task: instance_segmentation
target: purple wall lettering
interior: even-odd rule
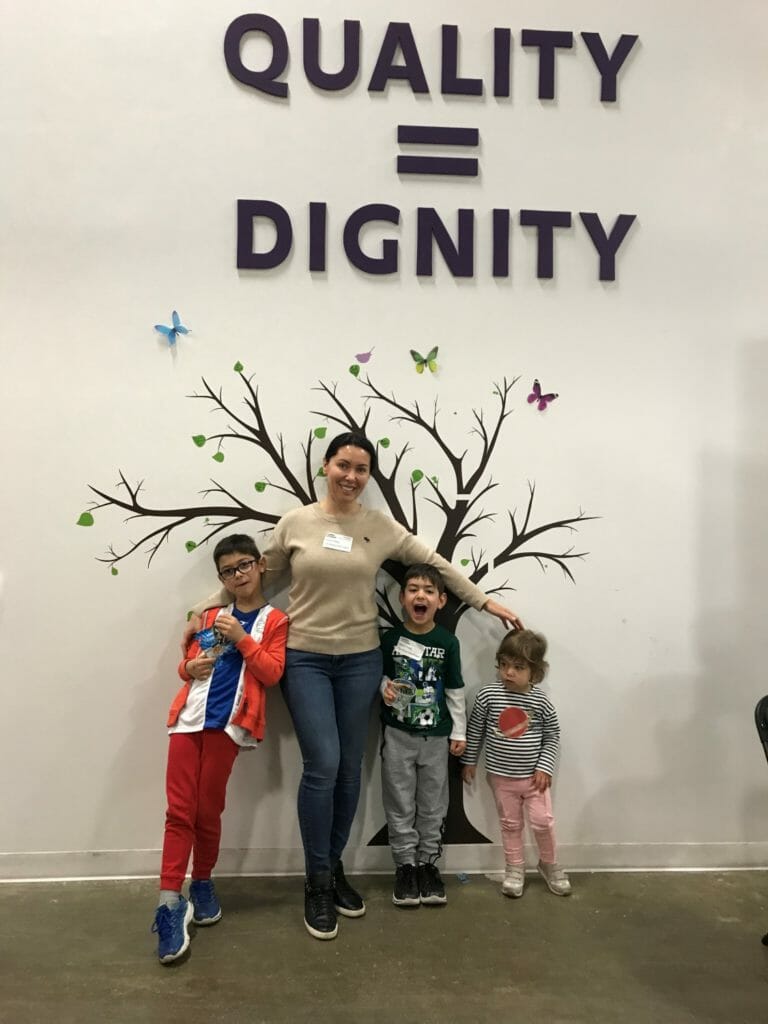
[[[326,240],[327,204],[323,202],[318,203],[313,202],[309,203],[309,259],[308,266],[310,271],[326,271]]]
[[[537,278],[542,279],[551,279],[554,275],[554,228],[571,228],[571,213],[564,211],[520,210],[520,225],[525,226],[532,226],[537,228]]]
[[[510,81],[511,69],[510,65],[511,43],[511,33],[509,29],[501,28],[494,28],[494,83],[493,96],[505,98],[510,96]]]
[[[617,75],[637,40],[637,35],[622,34],[619,39],[611,55],[609,56],[599,33],[582,32],[581,35],[601,76],[601,87],[600,98],[602,102],[615,102],[617,98]]]
[[[492,248],[492,273],[494,277],[505,278],[509,276],[509,248],[510,226],[510,211],[506,209],[494,209],[492,216],[493,241]]]
[[[535,47],[539,49],[539,76],[538,95],[539,99],[554,99],[555,93],[555,49],[560,48],[570,49],[573,45],[573,33],[569,32],[541,30],[523,30],[521,34],[521,46],[526,47]]]
[[[284,98],[288,96],[288,84],[275,81],[286,69],[288,63],[289,51],[286,34],[279,22],[269,16],[260,14],[247,14],[236,18],[227,29],[224,41],[224,54],[227,67],[231,75],[240,82],[273,96]],[[241,59],[241,44],[243,38],[248,32],[263,32],[269,37],[272,47],[272,58],[268,67],[262,71],[254,71],[245,67]]]
[[[245,85],[272,96],[285,99],[289,92],[288,84],[277,80],[289,66],[289,46],[286,31],[276,19],[264,14],[246,14],[234,19],[226,31],[224,42],[225,61],[231,75]],[[322,26],[319,18],[303,18],[302,25],[303,67],[307,80],[317,88],[327,91],[340,91],[353,85],[361,71],[361,21],[346,19],[343,23],[343,54],[339,71],[323,71],[320,58]],[[411,26],[406,22],[390,22],[387,26],[367,89],[373,93],[384,92],[390,81],[406,81],[414,94],[429,94],[430,90]],[[538,99],[555,99],[556,50],[574,48],[574,33],[570,31],[522,29],[519,37],[523,48],[538,50]],[[615,102],[617,97],[617,76],[638,39],[637,35],[622,33],[610,55],[599,33],[586,31],[579,33],[601,78],[601,102]],[[483,96],[484,77],[462,77],[459,72],[460,31],[457,25],[441,25],[442,40],[440,92],[447,96]],[[505,27],[494,27],[493,32],[493,97],[504,98],[510,97],[512,31]],[[241,48],[244,35],[261,31],[271,42],[272,56],[268,67],[262,70],[247,69],[242,61]]]
[[[324,72],[320,66],[320,19],[308,18],[303,20],[303,59],[305,73],[309,82],[318,88],[330,91],[337,91],[349,87],[357,78],[360,67],[360,21],[344,20],[344,54],[343,65],[340,71],[333,73]]]
[[[615,281],[615,256],[618,249],[636,218],[635,215],[619,214],[609,235],[606,234],[598,214],[582,211],[579,215],[599,255],[599,281]]]
[[[372,92],[383,92],[389,80],[403,80],[408,81],[414,94],[428,94],[429,90],[414,38],[409,23],[393,22],[388,25],[375,67],[367,89]],[[395,58],[399,50],[402,55],[404,64],[395,64]]]
[[[237,200],[237,269],[253,269],[258,270],[271,269],[281,264],[287,257],[291,250],[293,234],[290,217],[285,208],[276,203],[265,200]],[[254,222],[255,218],[264,218],[272,221],[276,231],[276,238],[272,249],[266,252],[254,252]]]
[[[456,245],[435,209],[427,207],[417,209],[417,251],[416,272],[417,276],[433,276],[433,241],[436,242],[448,268],[454,277],[472,277],[474,270],[474,210],[468,209],[457,210],[458,232],[458,240]]]
[[[267,270],[276,268],[286,260],[292,248],[293,230],[290,214],[283,206],[269,200],[237,200],[237,267],[246,270]],[[475,210],[457,209],[455,237],[434,207],[416,207],[416,276],[429,277],[434,275],[434,250],[436,245],[451,275],[460,278],[473,278],[475,262]],[[396,206],[371,202],[353,210],[346,220],[343,230],[343,245],[348,263],[362,272],[374,276],[396,274],[399,267],[399,238],[383,238],[376,256],[363,251],[359,238],[366,225],[379,222],[400,227],[401,211]],[[616,280],[616,255],[636,218],[636,214],[618,214],[610,231],[606,232],[599,215],[593,212],[580,212],[579,217],[599,258],[599,281]],[[521,226],[536,228],[536,278],[549,279],[554,277],[554,229],[571,228],[573,215],[567,211],[520,209],[519,218]],[[508,278],[510,273],[511,210],[504,208],[494,208],[491,215],[490,244],[493,278]],[[327,269],[327,232],[328,208],[326,202],[309,202],[308,207],[308,271],[321,273]],[[268,251],[255,250],[256,223],[258,219],[271,221],[276,233],[275,243]]]
[[[360,247],[359,238],[360,231],[365,224],[375,221],[382,221],[399,225],[400,212],[396,207],[385,204],[369,204],[355,210],[346,221],[343,236],[344,249],[350,263],[361,271],[374,275],[384,275],[396,273],[398,269],[398,241],[386,238],[382,243],[382,255],[378,257],[371,257],[365,254]]]
[[[459,36],[458,26],[453,25],[442,25],[442,32],[441,91],[443,95],[454,95],[483,96],[483,79],[458,77],[458,58]]]

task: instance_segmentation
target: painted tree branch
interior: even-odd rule
[[[149,565],[159,549],[176,529],[204,517],[208,526],[201,543],[206,541],[233,523],[254,520],[274,525],[281,517],[253,509],[232,495],[214,480],[214,488],[206,490],[203,494],[224,493],[234,502],[232,506],[209,505],[185,508],[152,508],[141,503],[139,497],[143,481],[132,487],[121,470],[120,479],[115,488],[127,491],[128,498],[124,499],[115,494],[111,495],[91,485],[88,489],[104,500],[90,503],[91,510],[112,506],[131,513],[126,517],[125,522],[140,518],[172,520],[146,533],[137,542],[130,542],[126,550],[120,553],[110,544],[108,548],[108,555],[97,560],[113,566],[148,544]],[[224,517],[221,523],[208,523],[211,517]]]
[[[481,439],[473,470],[464,466],[469,452],[455,453],[440,434],[437,404],[430,419],[423,417],[418,401],[408,406],[379,390],[368,376],[361,384],[365,391],[364,402],[375,400],[391,412],[389,419],[417,427],[429,437],[451,466],[456,484],[456,498],[436,477],[422,476],[421,471],[405,474],[405,459],[412,449],[407,441],[390,454],[388,438],[373,439],[370,404],[359,418],[338,394],[338,386],[320,381],[316,389],[330,402],[330,410],[311,411],[344,429],[370,436],[380,456],[374,478],[394,519],[414,533],[418,527],[419,498],[439,510],[445,520],[435,549],[449,561],[453,561],[461,544],[477,537],[477,529],[495,518],[495,512],[485,510],[480,504],[499,484],[491,479],[483,480],[499,442],[503,425],[510,414],[510,392],[518,377],[493,384],[498,406],[494,418],[488,422],[481,408],[471,410],[475,424],[471,432]],[[227,501],[179,508],[162,508],[145,505],[140,496],[144,481],[132,487],[122,472],[113,494],[91,485],[90,489],[100,500],[91,504],[91,510],[113,507],[128,513],[126,521],[142,519],[156,524],[120,551],[110,544],[107,556],[99,560],[114,566],[141,548],[148,550],[150,563],[163,543],[182,528],[203,521],[201,539],[186,542],[189,548],[205,542],[228,527],[250,521],[274,527],[281,515],[261,511],[246,503],[216,480],[202,494],[205,499],[217,496]],[[302,447],[304,484],[290,467],[282,433],[271,435],[259,399],[258,388],[240,371],[250,418],[239,415],[203,377],[204,393],[188,396],[210,402],[214,412],[223,413],[229,419],[228,430],[209,435],[199,441],[217,440],[220,446],[230,441],[243,441],[254,445],[265,454],[280,476],[275,483],[268,479],[257,490],[269,486],[305,505],[317,501],[316,486],[317,471],[313,467],[313,444],[320,431],[310,430]],[[511,532],[510,541],[492,557],[482,547],[463,562],[470,566],[469,577],[478,585],[496,568],[522,558],[533,558],[543,569],[553,563],[573,582],[571,562],[586,555],[571,548],[547,550],[539,544],[544,535],[561,529],[576,530],[579,523],[595,518],[584,513],[533,526],[534,484],[529,482],[528,499],[522,512],[508,512]],[[376,591],[383,620],[392,623],[400,616],[383,589]],[[452,597],[442,618],[454,627],[467,608]],[[388,561],[383,567],[398,584],[403,578],[403,567]],[[408,513],[400,496],[404,479],[408,484]],[[507,581],[486,592],[493,594],[511,589]],[[381,466],[389,455],[389,471]]]

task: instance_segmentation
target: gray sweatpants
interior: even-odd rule
[[[396,728],[383,726],[382,756],[382,792],[390,845],[395,865],[423,862],[438,859],[442,849],[441,838],[443,822],[448,811],[448,738],[444,736],[426,736],[409,733]]]

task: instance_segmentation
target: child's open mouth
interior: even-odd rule
[[[428,605],[420,603],[415,603],[413,607],[414,611],[414,614],[421,615],[428,613]]]

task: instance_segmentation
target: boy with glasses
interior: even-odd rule
[[[283,674],[288,621],[284,613],[268,605],[260,587],[265,563],[250,535],[231,535],[218,542],[213,554],[218,576],[232,600],[229,605],[204,611],[200,630],[191,637],[178,670],[184,684],[171,705],[167,723],[170,735],[166,780],[167,808],[160,880],[160,900],[152,930],[158,934],[158,957],[163,965],[178,959],[189,947],[189,924],[213,925],[222,915],[211,877],[218,855],[227,781],[240,748],[253,748],[263,739],[265,724],[265,687],[277,684]],[[188,901],[180,892],[192,854],[192,876]]]

